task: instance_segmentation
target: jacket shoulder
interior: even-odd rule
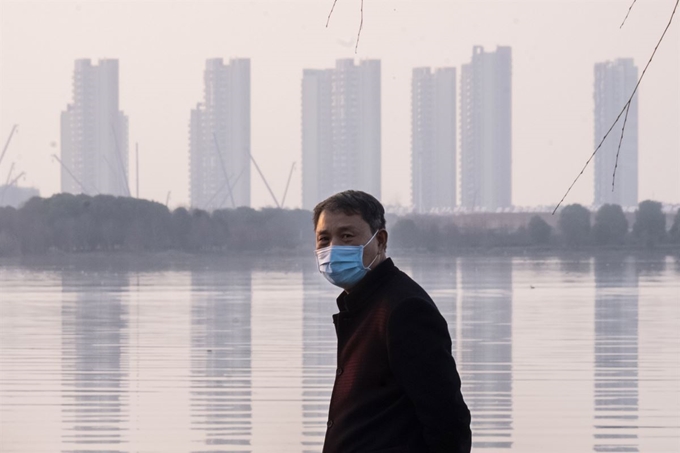
[[[433,301],[427,292],[421,286],[405,273],[397,268],[395,268],[392,276],[389,280],[386,285],[384,298],[391,309],[395,308],[402,302],[408,299],[419,299],[427,303],[435,305]]]

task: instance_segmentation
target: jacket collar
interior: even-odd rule
[[[366,303],[366,299],[370,296],[380,287],[384,280],[397,269],[391,258],[387,258],[374,269],[368,272],[360,282],[356,284],[354,288],[348,293],[344,291],[337,298],[337,305],[341,312],[351,312],[356,311],[363,307]]]

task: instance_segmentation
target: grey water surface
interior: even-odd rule
[[[0,452],[321,452],[326,416],[335,371],[335,335],[331,318],[338,292],[316,272],[313,259],[195,257],[167,262],[163,257],[147,258],[152,264],[108,256],[64,257],[38,263],[16,261],[0,263]],[[474,452],[680,452],[680,262],[671,256],[607,254],[593,256],[574,254],[562,257],[470,257],[396,256],[395,263],[428,290],[449,323],[454,353],[463,382],[463,393],[473,416]]]

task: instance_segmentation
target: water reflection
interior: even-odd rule
[[[572,274],[579,275],[590,275],[591,271],[591,258],[587,256],[577,256],[573,257],[566,257],[559,260],[560,269],[568,282]]]
[[[198,452],[250,452],[252,408],[251,397],[251,270],[216,271],[210,270],[191,271],[192,293],[191,336],[191,397],[192,429],[204,432],[204,447],[193,451]]]
[[[128,417],[127,409],[128,393],[128,368],[126,351],[128,340],[127,308],[123,300],[130,284],[127,273],[85,272],[63,272],[62,277],[62,289],[64,301],[62,308],[62,380],[64,401],[62,405],[63,419],[62,440],[67,452],[111,452],[128,450],[119,445],[126,441],[125,427]]]
[[[26,266],[0,267],[0,451],[124,452],[320,452],[335,369],[336,341],[331,318],[338,291],[302,260],[287,273],[262,270],[262,261],[198,259],[179,271],[142,270],[137,277],[110,257],[94,258],[67,270]],[[677,452],[679,395],[678,308],[678,260],[651,255],[629,257],[614,253],[592,257],[575,253],[560,259],[477,257],[401,257],[394,261],[427,289],[450,324],[465,397],[473,414],[474,451],[569,452]]]
[[[594,266],[595,272],[595,405],[595,441],[594,450],[601,452],[638,452],[637,422],[638,413],[638,277],[635,262],[628,260],[605,260],[596,257]]]
[[[455,359],[458,360],[457,353],[457,275],[458,263],[455,259],[447,258],[434,259],[430,257],[426,262],[419,262],[404,270],[418,283],[425,289],[434,301],[447,322],[452,342],[452,347]],[[436,268],[436,272],[432,271]]]
[[[504,449],[512,447],[512,347],[511,339],[512,331],[512,262],[510,258],[498,257],[483,263],[477,258],[464,258],[461,263],[462,315],[462,344],[460,357],[463,394],[472,414],[473,449]]]
[[[317,453],[321,451],[328,417],[328,409],[335,376],[337,343],[331,317],[337,310],[334,295],[340,294],[321,276],[313,263],[302,267],[303,285],[303,369],[302,373],[303,453]]]

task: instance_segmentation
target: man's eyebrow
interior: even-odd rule
[[[354,226],[350,225],[344,225],[346,226],[341,226],[337,228],[337,231],[340,232],[348,231],[355,232],[356,228]],[[331,233],[326,229],[316,231],[316,235],[329,234]]]

